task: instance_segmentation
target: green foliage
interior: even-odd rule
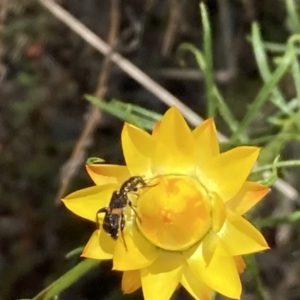
[[[90,157],[86,160],[86,164],[88,165],[93,164],[106,162],[102,159],[97,157]]]
[[[132,124],[146,130],[151,130],[156,122],[161,119],[162,116],[159,114],[136,105],[131,104],[122,102],[117,100],[111,100],[110,102],[106,102],[93,96],[89,95],[85,95],[85,98],[90,102],[97,106],[103,110],[115,116],[124,121]]]
[[[279,155],[289,141],[300,140],[300,74],[299,59],[300,49],[298,45],[300,40],[300,21],[294,0],[286,0],[286,6],[288,14],[287,21],[292,32],[286,44],[282,44],[264,41],[258,23],[253,23],[249,40],[251,42],[257,67],[262,83],[256,95],[241,120],[237,120],[214,80],[212,50],[212,36],[210,23],[207,11],[203,2],[200,6],[203,34],[203,51],[195,46],[187,43],[181,45],[178,52],[178,58],[182,61],[187,52],[193,55],[204,77],[207,106],[207,116],[221,117],[231,132],[227,142],[223,146],[228,149],[233,145],[248,144],[259,144],[263,147],[259,160],[259,164],[253,172],[251,176],[259,176],[260,182],[268,186],[272,185],[278,178],[278,170],[300,166],[300,160],[279,161]],[[155,123],[162,118],[160,114],[135,105],[116,100],[112,100],[108,102],[90,95],[84,97],[92,104],[122,120],[151,131]],[[39,294],[32,300],[50,299],[59,293],[73,282],[80,276],[98,264],[90,259],[79,264]],[[292,223],[300,220],[300,212],[296,211],[289,215],[279,218],[267,218],[259,220],[257,224],[261,227],[270,227],[284,223]],[[257,299],[266,299],[262,286],[255,257],[250,257],[249,262],[249,275],[255,282]],[[282,90],[280,83],[285,76],[291,78],[294,84],[295,98],[289,99]],[[258,120],[264,128],[257,135],[252,128],[252,124]],[[90,158],[86,164],[103,162],[102,159]],[[271,108],[273,112],[271,117],[265,111],[265,107]],[[31,79],[23,76],[20,80],[26,84]],[[272,59],[268,56],[270,50],[277,56]],[[112,295],[112,299],[119,298],[119,291]],[[266,171],[270,171],[266,176],[262,174]]]
[[[68,287],[78,279],[86,273],[93,268],[97,267],[99,264],[99,260],[85,259],[70,270],[46,288],[33,298],[31,299],[34,300],[50,300],[52,299]]]

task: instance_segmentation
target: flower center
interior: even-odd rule
[[[137,201],[137,222],[140,230],[148,240],[157,246],[166,250],[183,250],[188,248],[203,238],[212,225],[211,218],[211,211],[209,198],[200,183],[188,176],[163,176],[156,181],[154,186],[147,188],[139,197]]]

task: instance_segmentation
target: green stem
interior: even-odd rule
[[[300,21],[297,12],[297,7],[295,4],[294,0],[286,0],[286,8],[288,15],[288,17],[292,26],[292,30],[296,31],[295,32],[295,33],[299,33],[300,31]]]
[[[283,161],[276,163],[276,168],[292,167],[299,166],[300,166],[300,161],[298,160],[290,160],[288,161]],[[274,166],[274,164],[269,164],[267,165],[261,166],[256,168],[251,174],[259,173],[264,171],[272,169]]]
[[[280,217],[273,217],[265,218],[256,222],[256,225],[261,228],[264,227],[273,227],[277,225],[293,223],[300,220],[300,211],[296,211],[286,216]]]
[[[67,272],[59,278],[33,298],[31,299],[34,300],[48,300],[52,299],[57,295],[59,294],[67,288],[73,283],[86,273],[91,269],[99,265],[99,260],[85,259],[73,268]]]
[[[247,266],[248,264],[247,272],[251,277],[252,280],[250,281],[254,283],[253,289],[254,287],[254,291],[257,300],[267,300],[268,298],[264,289],[259,272],[259,271],[256,259],[254,255],[253,254],[248,256],[247,257]]]
[[[205,69],[203,70],[205,74],[204,78],[207,101],[207,116],[211,117],[215,116],[216,110],[216,102],[214,98],[213,91],[214,86],[213,71],[212,47],[211,29],[208,14],[206,7],[204,3],[200,3],[200,9],[202,22],[203,34],[203,51],[205,63]]]

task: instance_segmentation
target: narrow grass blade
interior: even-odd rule
[[[149,111],[136,105],[120,102],[122,101],[113,100],[110,102],[106,102],[93,96],[89,95],[84,95],[87,100],[103,110],[113,115],[122,120],[135,125],[143,129],[148,130],[152,130],[153,127],[156,121],[161,119],[161,115],[154,112]]]
[[[204,75],[206,93],[207,107],[207,117],[214,117],[216,113],[217,107],[216,101],[213,93],[214,85],[213,70],[212,47],[211,28],[207,10],[203,2],[200,2],[200,10],[202,23],[203,35],[203,49],[205,64],[205,69],[203,69]]]
[[[286,7],[288,18],[288,24],[291,30],[295,33],[300,33],[300,22],[299,17],[297,13],[297,7],[295,4],[294,0],[286,0]]]
[[[253,119],[254,119],[261,108],[268,100],[270,95],[273,91],[277,84],[285,74],[287,72],[292,60],[292,55],[289,49],[282,58],[280,63],[275,71],[267,82],[263,86],[255,98],[244,118],[241,122],[238,129],[233,135],[230,140],[231,143],[241,139],[241,136]]]
[[[258,69],[262,78],[265,83],[269,81],[272,75],[270,70],[269,68],[268,61],[263,44],[263,42],[261,38],[260,31],[259,27],[257,23],[253,23],[252,28],[252,36],[253,48]],[[271,97],[271,101],[282,111],[288,114],[290,113],[287,107],[286,101],[285,100],[282,94],[277,86],[274,86],[274,88],[272,92],[273,97]]]

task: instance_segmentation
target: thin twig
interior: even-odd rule
[[[164,35],[161,53],[163,57],[167,57],[169,54],[173,45],[180,16],[180,9],[179,5],[178,0],[171,0],[169,3],[170,6],[169,11],[169,19],[168,23],[167,28]]]
[[[196,126],[204,120],[178,99],[154,81],[129,61],[124,58],[119,54],[115,52],[111,54],[110,59],[122,69],[126,73],[152,93],[158,97],[158,99],[170,106],[176,106],[181,111],[184,116],[192,125]],[[93,47],[103,54],[106,55],[112,51],[111,47],[108,45],[79,21],[57,4],[51,0],[38,0],[43,6],[49,10],[52,14],[80,36]],[[297,191],[289,184],[281,179],[277,179],[274,186],[291,200],[295,200],[299,197]],[[219,140],[225,143],[228,139],[222,133],[218,133]],[[269,172],[267,172],[263,174],[268,177]]]
[[[89,114],[86,118],[86,123],[82,132],[77,142],[69,159],[62,168],[60,179],[61,177],[60,187],[57,194],[55,201],[56,205],[61,203],[61,199],[67,191],[69,186],[72,179],[75,175],[78,169],[84,160],[86,150],[90,145],[92,140],[92,136],[98,124],[101,117],[101,113],[98,107],[91,105]],[[111,47],[113,49],[116,43],[117,39],[120,18],[119,13],[119,0],[111,0],[110,19],[110,26],[108,38],[108,43]],[[109,71],[111,63],[111,52],[107,53],[104,59],[98,79],[98,84],[96,89],[95,96],[99,98],[103,98],[106,92],[106,88]]]
[[[188,68],[183,69],[175,68],[163,68],[159,69],[155,68],[157,69],[151,69],[147,70],[148,74],[152,75],[157,78],[157,77],[166,79],[177,80],[200,81],[204,79],[204,75],[202,71],[198,69]],[[230,80],[232,80],[235,75],[232,71],[228,69],[223,69],[225,70],[218,70],[213,73],[214,79],[217,83],[223,84],[227,84]]]
[[[111,60],[115,63],[126,73],[155,95],[162,101],[169,106],[176,106],[190,123],[195,126],[203,121],[203,119],[177,98],[153,80],[129,61],[114,51],[111,55]],[[112,51],[111,47],[69,13],[57,4],[51,0],[38,0],[41,4],[47,8],[55,17],[59,19],[68,26],[92,46],[104,55],[106,55]],[[221,133],[219,137],[222,142],[226,139]]]
[[[232,74],[236,73],[235,59],[235,55],[232,48],[232,20],[230,16],[230,5],[228,1],[229,0],[218,0],[218,5],[220,9],[220,27],[223,43],[223,51],[226,64],[225,66],[228,72]]]

